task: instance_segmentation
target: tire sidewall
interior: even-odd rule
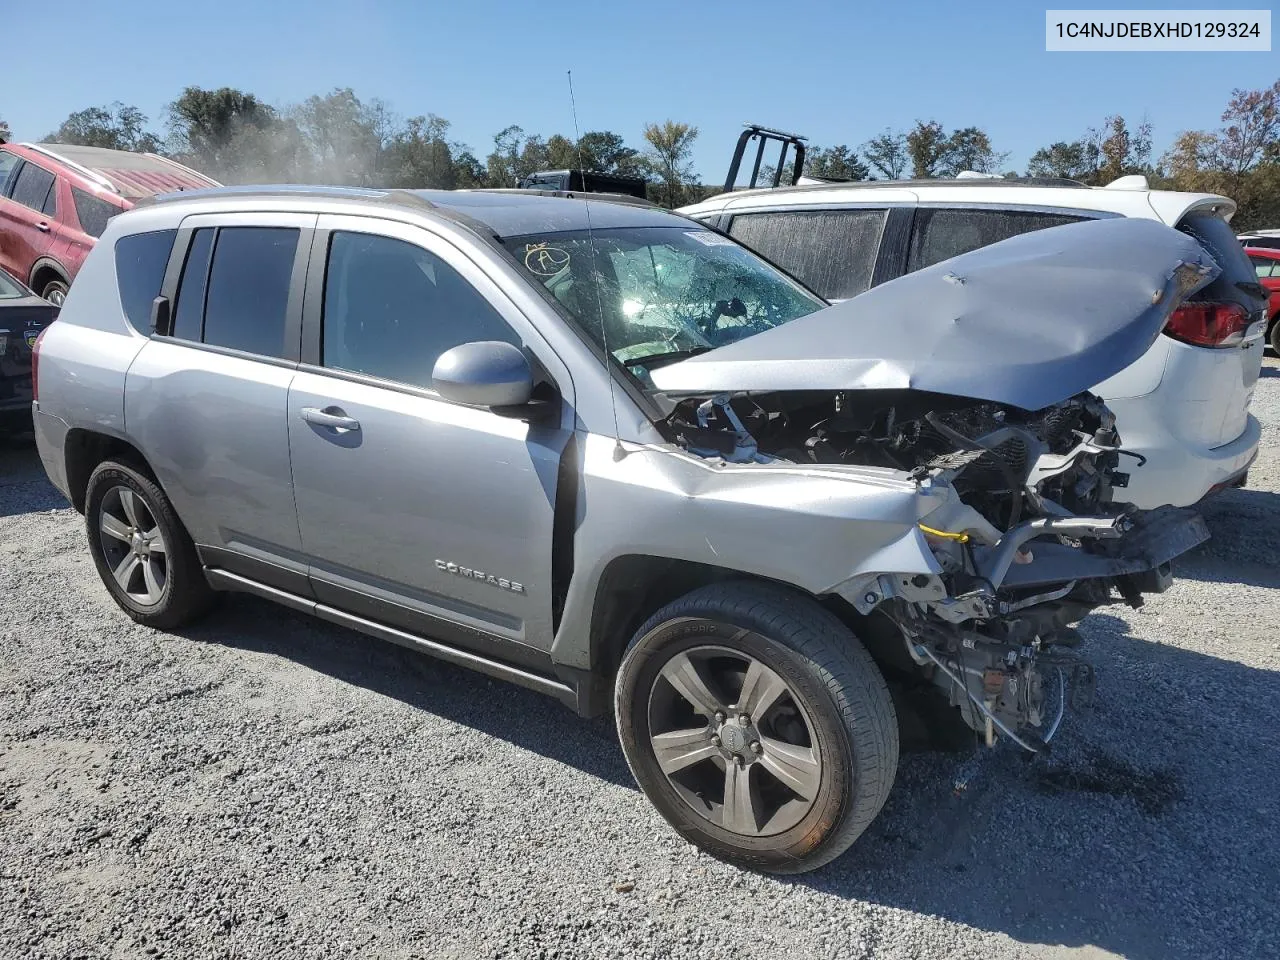
[[[676,617],[653,626],[632,645],[619,671],[615,696],[619,734],[634,776],[664,818],[687,840],[732,863],[768,870],[798,866],[839,830],[852,805],[850,801],[856,789],[851,739],[817,666],[785,644],[764,634],[758,625],[728,614],[707,611],[702,614]],[[762,662],[783,678],[808,715],[823,768],[817,801],[799,824],[780,834],[755,838],[731,833],[699,816],[674,789],[658,765],[650,745],[649,694],[662,667],[674,656],[691,648],[710,645],[735,649]]]
[[[168,512],[163,504],[157,503],[154,494],[138,474],[118,464],[108,463],[101,466],[91,475],[86,492],[85,515],[90,551],[102,581],[118,604],[136,618],[164,617],[171,605],[176,587],[175,565],[171,554],[166,561],[166,577],[161,600],[153,605],[142,605],[133,600],[117,583],[104,552],[99,531],[102,503],[109,491],[118,486],[126,486],[142,499],[161,531],[162,536],[170,550],[174,550],[180,542],[168,519]]]

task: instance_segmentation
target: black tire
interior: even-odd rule
[[[778,586],[754,582],[729,582],[702,587],[659,610],[639,628],[624,654],[615,685],[615,713],[624,754],[639,785],[666,820],[686,839],[731,864],[774,873],[800,873],[818,868],[839,856],[865,831],[884,805],[895,778],[899,751],[898,720],[883,676],[862,644],[846,626],[812,599]],[[743,699],[751,670],[773,671],[787,689],[765,708],[766,716],[749,718],[741,724],[759,739],[749,745],[758,755],[761,743],[777,744],[768,736],[782,711],[794,734],[782,746],[804,750],[818,761],[810,798],[793,791],[773,774],[778,761],[747,753],[733,729],[737,702],[728,706],[728,720],[708,720],[715,751],[668,776],[659,761],[652,728],[678,709],[692,708],[692,720],[674,724],[667,737],[684,737],[706,716],[670,680],[700,658],[707,691],[725,691],[723,698]],[[741,775],[756,835],[728,829],[730,783]],[[761,823],[759,807],[767,813],[766,790],[784,804]],[[738,655],[749,664],[734,691],[732,665]],[[722,776],[720,811],[714,810],[715,777]],[[765,770],[746,776],[754,765]]]
[[[59,306],[62,305],[69,290],[68,284],[60,280],[55,280],[47,283],[44,287],[40,294],[44,299]]]
[[[1280,357],[1280,313],[1271,318],[1268,334],[1269,343],[1273,352]]]
[[[104,584],[119,606],[136,622],[159,629],[173,629],[192,622],[208,611],[217,595],[207,583],[193,543],[167,497],[155,482],[131,464],[107,460],[98,466],[88,479],[85,507],[86,526],[91,554]],[[124,539],[104,533],[104,505],[111,496],[120,504],[125,490],[133,491],[155,526],[150,528],[140,512],[141,522],[133,525],[139,530],[145,527],[159,532],[163,552],[146,558],[160,569],[157,557],[163,556],[163,583],[154,603],[141,600],[119,583],[113,572],[128,556],[129,547]],[[138,583],[140,573],[131,580]],[[119,554],[113,554],[118,544]]]

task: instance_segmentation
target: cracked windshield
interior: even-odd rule
[[[583,329],[651,390],[650,370],[719,347],[821,309],[825,304],[732,241],[708,230],[646,227],[608,229],[507,238],[504,243],[524,269],[537,278]]]

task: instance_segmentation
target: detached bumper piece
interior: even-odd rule
[[[1138,593],[1163,591],[1172,579],[1168,567],[1171,561],[1209,539],[1210,534],[1202,517],[1192,509],[1164,507],[1133,515],[1131,528],[1116,538],[1081,540],[1085,548],[1044,539],[1030,541],[1025,548],[1032,553],[1033,562],[1009,566],[1000,585],[1003,589],[1059,584],[1073,580],[1125,578],[1119,583],[1123,592],[1126,582]]]

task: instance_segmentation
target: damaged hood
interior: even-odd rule
[[[1195,240],[1155,221],[1112,217],[1022,234],[890,281],[853,298],[716,350],[651,371],[654,386],[668,395],[814,390],[919,390],[983,400],[1037,410],[1085,391],[1133,363],[1151,347],[1173,309],[1216,276],[1220,269]]]

